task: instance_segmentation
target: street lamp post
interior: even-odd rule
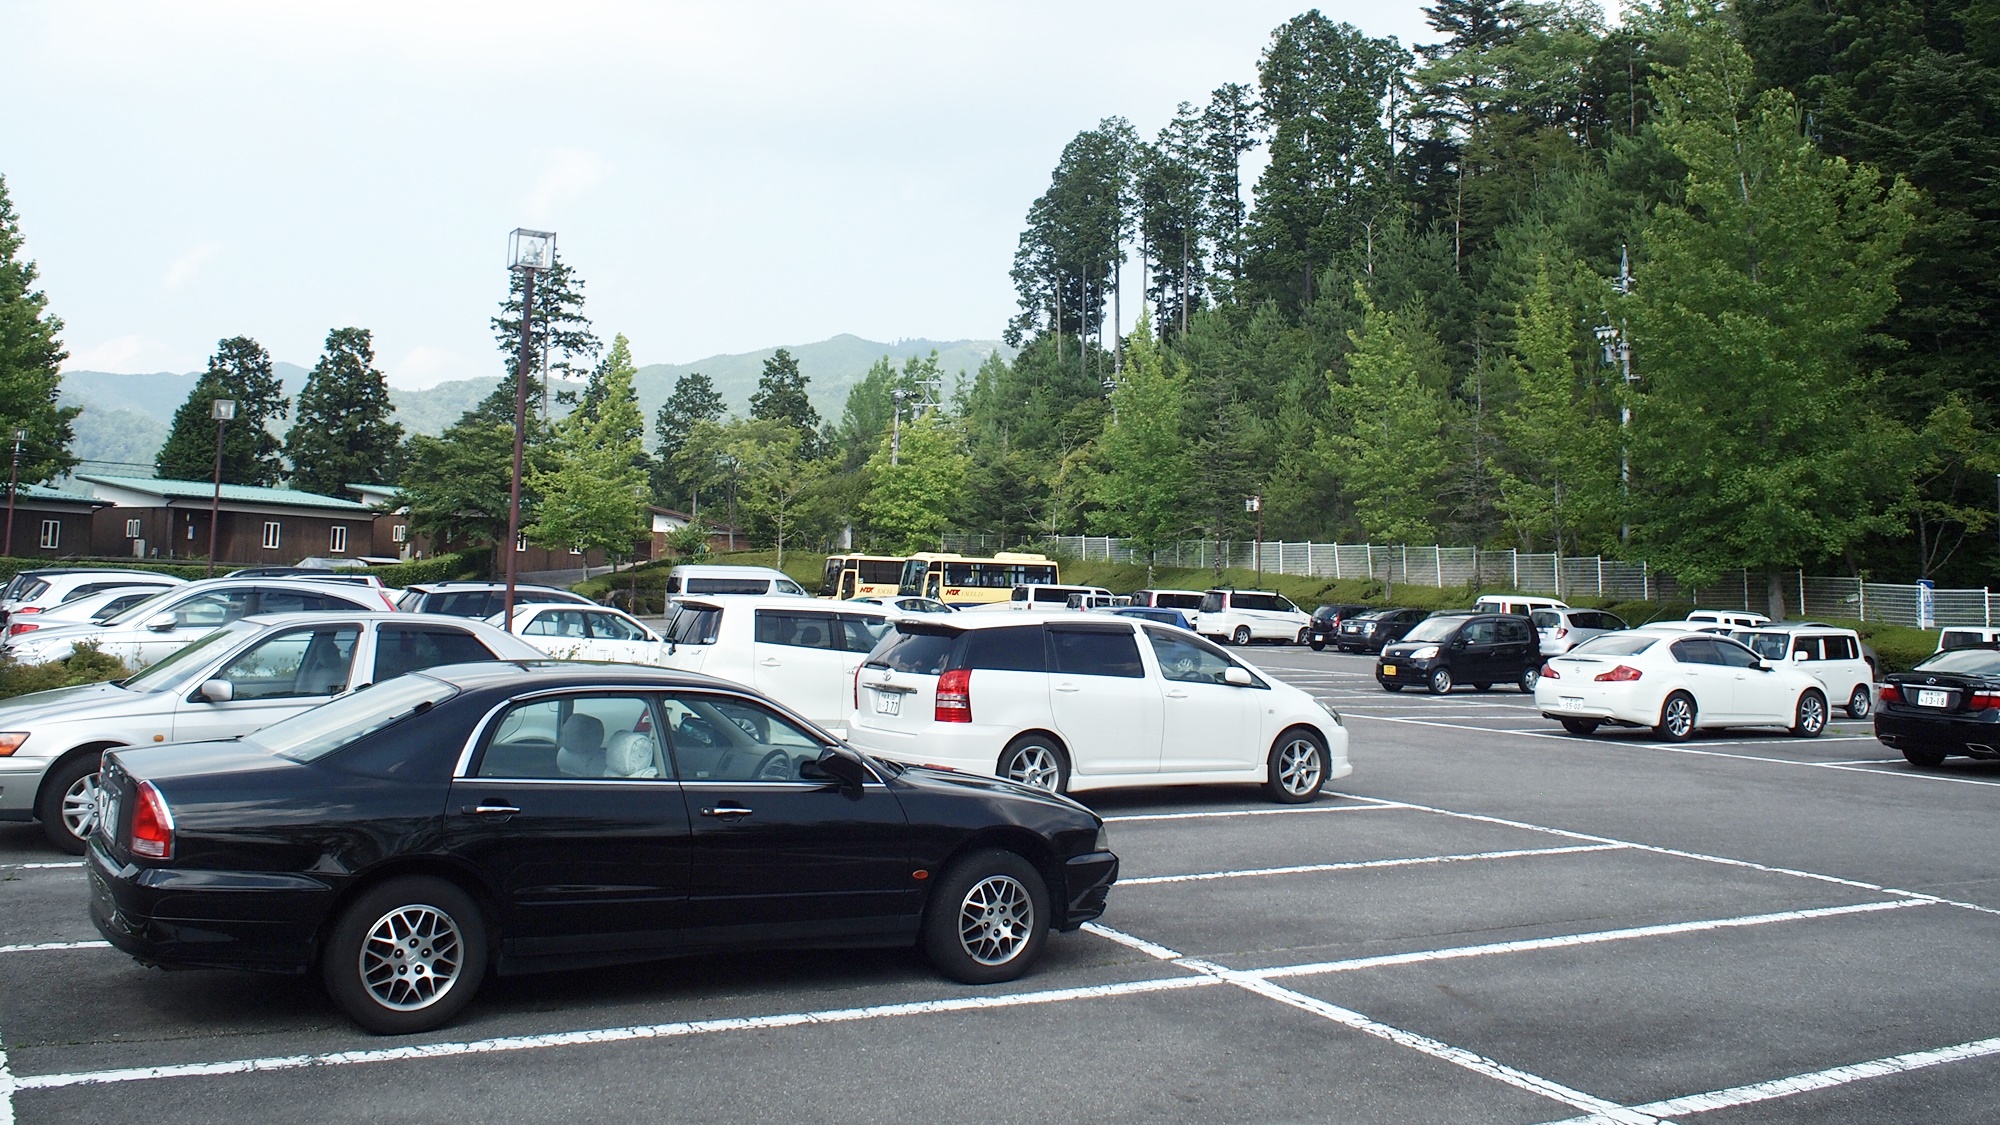
[[[892,467],[899,464],[900,444],[900,421],[903,404],[908,392],[901,388],[894,388],[891,393],[893,410],[892,415],[892,428],[891,463]]]
[[[527,392],[527,381],[531,363],[531,332],[536,271],[553,267],[555,233],[517,228],[509,235],[509,268],[524,275],[524,281],[512,454],[512,467],[507,537],[502,548],[506,559],[502,627],[511,631],[516,589]]]
[[[1262,498],[1259,494],[1245,499],[1245,510],[1256,513],[1257,517],[1256,528],[1256,538],[1253,548],[1253,552],[1256,570],[1256,580],[1258,588],[1262,587],[1261,547],[1262,537]]]
[[[236,412],[237,402],[231,399],[217,399],[212,401],[211,416],[217,423],[217,433],[214,462],[213,485],[208,551],[207,575],[213,577],[215,569],[219,515],[220,476],[222,464],[224,432],[228,421],[232,420]]]
[[[7,504],[7,525],[4,538],[4,546],[0,546],[0,554],[12,558],[12,537],[14,524],[16,495],[18,484],[18,467],[23,445],[27,437],[27,430],[18,428],[14,433],[14,439]]]

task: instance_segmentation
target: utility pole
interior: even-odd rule
[[[1630,401],[1634,379],[1631,364],[1631,350],[1627,319],[1621,315],[1617,324],[1600,326],[1594,332],[1603,348],[1603,362],[1608,365],[1617,364],[1625,393],[1620,396],[1621,460],[1620,470],[1622,519],[1621,526],[1621,542],[1630,542],[1629,504],[1630,491],[1629,432],[1632,415]],[[1632,288],[1628,248],[1621,246],[1621,260],[1618,278],[1613,287],[1621,298],[1629,295]]]
[[[891,463],[892,467],[899,464],[900,442],[900,422],[903,401],[908,393],[901,388],[896,388],[891,391],[893,404],[892,417],[892,432]]]
[[[215,570],[219,508],[220,476],[222,463],[224,432],[228,421],[233,419],[237,405],[236,399],[215,399],[211,405],[211,416],[217,423],[217,434],[214,463],[213,490],[208,550],[207,576],[213,577]]]
[[[4,547],[0,547],[0,555],[12,558],[11,547],[15,513],[15,502],[18,485],[18,467],[23,444],[27,436],[27,430],[17,429],[14,434],[14,440],[7,505],[7,525],[4,538]]]
[[[531,330],[534,307],[535,276],[538,270],[553,266],[555,233],[517,229],[510,234],[509,268],[523,274],[524,289],[517,377],[508,530],[502,549],[505,560],[505,588],[501,628],[511,632],[517,582],[525,428],[527,405],[527,381],[532,364]]]
[[[1245,498],[1245,510],[1256,514],[1256,537],[1253,547],[1253,553],[1256,570],[1256,584],[1261,590],[1262,584],[1261,549],[1262,535],[1262,498],[1260,494]]]

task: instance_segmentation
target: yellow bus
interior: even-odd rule
[[[819,596],[823,598],[844,599],[866,596],[893,596],[897,594],[906,560],[906,556],[882,556],[854,553],[829,555],[825,564],[825,580]]]
[[[900,594],[925,596],[954,605],[1009,601],[1014,586],[1026,584],[1056,584],[1060,582],[1057,563],[1042,554],[1001,552],[986,558],[944,553],[921,553],[911,556],[903,565],[899,590]]]

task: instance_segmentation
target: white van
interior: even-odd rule
[[[1980,627],[1951,627],[1941,630],[1936,651],[1940,652],[1957,648],[1991,646],[2000,643],[2000,628]]]
[[[1874,669],[1857,631],[1814,623],[1785,623],[1734,628],[1727,634],[1770,663],[1791,662],[1792,666],[1813,675],[1824,686],[1827,699],[1837,705],[1844,703],[1849,718],[1864,719],[1872,713]]]
[[[664,630],[667,652],[656,661],[666,667],[717,676],[753,687],[833,732],[844,733],[852,706],[855,671],[878,641],[891,630],[891,612],[886,607],[858,602],[811,599],[804,602],[762,596],[690,594],[671,607]]]
[[[1487,595],[1479,597],[1472,608],[1473,613],[1506,614],[1530,616],[1537,610],[1559,610],[1571,608],[1559,599],[1513,594],[1502,595]]]
[[[749,594],[756,595],[809,596],[803,587],[781,571],[772,568],[757,566],[710,564],[682,564],[670,568],[665,589],[670,600],[683,595]]]
[[[1312,617],[1281,595],[1267,591],[1218,589],[1205,592],[1194,627],[1199,634],[1239,645],[1246,645],[1258,640],[1303,644],[1308,641]]]
[[[1719,624],[1740,628],[1756,628],[1771,624],[1771,620],[1768,616],[1749,611],[1729,610],[1702,610],[1698,609],[1689,613],[1684,620],[1705,625]]]

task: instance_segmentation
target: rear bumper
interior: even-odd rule
[[[1108,891],[1118,876],[1119,864],[1117,856],[1110,852],[1096,852],[1070,858],[1064,865],[1065,900],[1064,915],[1056,926],[1066,933],[1102,915],[1106,906]]]
[[[1942,714],[1911,715],[1900,710],[1877,711],[1874,720],[1876,738],[1885,744],[1900,749],[1929,749],[1951,754],[1985,758],[2000,758],[2000,721],[1957,718]]]
[[[115,947],[146,964],[170,968],[218,968],[301,974],[313,965],[318,928],[333,900],[333,888],[309,877],[255,872],[190,871],[119,864],[94,837],[87,855],[90,917],[97,930]]]

